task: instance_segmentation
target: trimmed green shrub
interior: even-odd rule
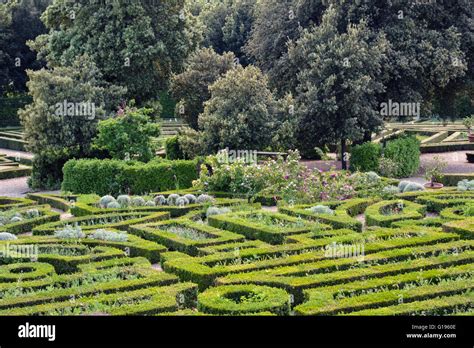
[[[420,164],[420,144],[419,140],[414,137],[405,137],[390,141],[389,141],[384,151],[384,156],[392,160],[398,164],[398,170],[396,174],[397,177],[409,177],[417,172],[419,168]]]
[[[466,218],[468,219],[449,222],[443,225],[443,230],[449,232],[453,232],[458,234],[464,238],[469,239],[474,239],[474,218]]]
[[[327,315],[346,314],[355,311],[380,306],[385,306],[389,303],[394,304],[413,301],[421,297],[436,297],[456,291],[461,292],[466,290],[466,283],[471,280],[462,279],[456,282],[456,277],[466,277],[470,273],[468,265],[460,265],[443,269],[434,269],[423,272],[414,272],[372,279],[365,281],[357,281],[344,284],[343,290],[339,285],[318,289],[310,289],[304,291],[306,301],[295,308],[297,315]],[[446,280],[441,286],[437,283],[442,280]],[[405,284],[409,285],[404,289]],[[403,301],[398,300],[403,297]]]
[[[365,212],[366,222],[367,226],[378,226],[389,227],[393,222],[408,219],[422,219],[426,210],[426,207],[419,204],[408,201],[402,201],[404,200],[396,201],[389,200],[387,201],[382,201],[374,204],[368,207]]]
[[[250,313],[256,313],[264,311],[269,311],[278,315],[288,315],[290,311],[290,297],[288,293],[281,289],[266,286],[250,285],[231,285],[227,286],[220,286],[209,289],[198,295],[198,309],[208,313],[222,315],[246,315]]]
[[[378,171],[379,167],[379,162],[381,155],[381,149],[380,145],[370,142],[366,142],[366,143],[359,145],[353,147],[351,151],[350,164],[350,171],[360,171],[364,172],[371,171]]]
[[[166,140],[165,144],[166,158],[170,160],[186,159],[185,158],[185,156],[181,148],[179,143],[178,136],[174,136],[167,139]]]
[[[197,165],[195,161],[162,161],[160,162],[152,161],[146,164],[138,162],[131,162],[115,160],[82,159],[80,160],[71,160],[66,163],[63,168],[64,178],[62,185],[62,190],[67,191],[84,194],[95,193],[101,195],[105,195],[109,194],[116,195],[123,193],[142,194],[169,190],[179,188],[188,188],[192,186],[192,181],[198,179]]]
[[[134,226],[130,228],[130,233],[139,236],[144,239],[156,242],[167,247],[171,250],[177,250],[194,256],[198,254],[198,248],[214,245],[245,241],[242,235],[219,229],[199,223],[183,219],[178,219],[163,222]]]

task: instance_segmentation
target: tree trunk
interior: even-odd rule
[[[364,143],[367,142],[371,142],[372,140],[372,131],[369,130],[364,133],[364,137],[363,141]]]
[[[346,170],[347,169],[346,154],[346,141],[345,139],[341,139],[341,158],[342,170]]]

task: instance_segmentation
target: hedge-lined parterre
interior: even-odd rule
[[[38,203],[33,200],[25,198],[9,197],[4,196],[0,196],[0,211],[5,210],[27,206],[34,205]]]
[[[60,217],[60,214],[51,210],[49,205],[36,205],[38,206],[24,207],[17,207],[7,210],[0,211],[0,232],[3,231],[13,234],[19,234],[29,232],[31,232],[34,227],[47,223],[59,221]]]
[[[358,231],[362,231],[363,226],[361,221],[355,218],[357,215],[362,214],[369,205],[378,201],[374,198],[357,198],[344,202],[324,202],[317,205],[299,205],[291,207],[289,206],[279,206],[279,211],[286,214],[300,217],[311,220],[319,221],[325,224],[328,224],[337,229],[350,229]],[[321,205],[329,208],[330,210],[318,209]]]
[[[447,188],[394,194],[394,199],[356,198],[335,202],[317,202],[303,206],[279,205],[279,213],[242,200],[235,204],[218,205],[219,200],[232,200],[215,196],[213,200],[185,212],[157,211],[156,208],[188,209],[194,197],[187,196],[189,204],[175,207],[167,204],[187,195],[198,197],[200,193],[185,190],[145,196],[109,196],[64,194],[31,194],[29,199],[4,199],[0,215],[16,220],[28,210],[33,218],[43,212],[69,211],[80,216],[61,215],[63,220],[43,223],[33,227],[33,235],[0,231],[0,315],[295,315],[416,315],[427,314],[472,315],[472,282],[474,258],[474,225],[468,191]],[[140,205],[155,197],[161,205]],[[118,204],[129,204],[132,209],[112,208]],[[428,217],[424,216],[426,207],[431,210]]]

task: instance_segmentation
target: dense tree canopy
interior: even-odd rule
[[[5,3],[0,3],[0,97],[7,92],[21,92],[25,91],[27,78],[26,73],[26,69],[38,69],[42,67],[42,62],[36,60],[36,54],[30,50],[26,43],[40,34],[44,33],[46,30],[40,19],[40,14],[46,7],[47,1],[40,2],[26,1],[10,0]]]
[[[297,84],[297,73],[298,69],[288,57],[288,44],[296,42],[304,31],[320,24],[323,12],[331,4],[339,14],[337,27],[339,32],[344,32],[349,23],[358,23],[363,19],[367,24],[368,30],[378,33],[384,33],[389,44],[387,52],[387,62],[384,66],[383,82],[386,90],[383,100],[391,99],[423,102],[426,110],[430,109],[435,98],[443,98],[448,102],[443,105],[453,105],[453,99],[460,90],[472,89],[472,63],[469,78],[465,77],[467,64],[473,55],[472,49],[473,45],[472,25],[473,21],[472,5],[469,0],[451,1],[439,1],[426,3],[407,0],[389,2],[381,0],[344,1],[336,0],[288,0],[284,1],[270,0],[257,3],[253,29],[245,50],[255,59],[257,64],[269,77],[272,85],[281,92],[295,91]]]
[[[100,71],[88,56],[79,56],[70,67],[59,67],[28,72],[29,80],[28,84],[29,93],[34,101],[19,112],[25,133],[25,138],[29,141],[28,149],[35,154],[36,165],[32,183],[33,187],[52,186],[60,180],[62,164],[69,158],[76,156],[81,157],[89,155],[91,151],[91,142],[95,134],[98,120],[107,118],[116,111],[116,107],[125,93],[125,88],[111,85],[103,81]]]
[[[218,80],[210,87],[211,97],[205,104],[204,112],[199,117],[199,125],[209,152],[214,152],[226,148],[250,150],[261,150],[270,145],[272,138],[272,132],[275,128],[275,112],[276,102],[274,96],[268,87],[267,79],[258,68],[251,66],[244,68],[240,67],[230,70],[223,78]]]
[[[253,23],[253,14],[256,4],[256,0],[218,0],[214,1],[203,1],[197,10],[196,6],[194,11],[199,12],[197,16],[203,29],[203,45],[206,47],[211,47],[218,53],[233,52],[239,60],[239,63],[246,65],[251,62],[243,50],[244,46],[248,40]]]
[[[337,29],[338,13],[334,7],[330,7],[326,12],[320,25],[304,31],[294,46],[290,47],[290,59],[301,68],[298,74],[297,98],[299,121],[299,141],[300,149],[309,155],[316,145],[341,141],[344,147],[346,140],[357,140],[364,137],[364,132],[376,130],[382,123],[378,110],[377,96],[385,90],[381,81],[382,69],[388,44],[383,34],[374,38],[364,22],[349,25],[345,33],[340,34]]]
[[[184,71],[180,74],[173,76],[171,84],[171,91],[174,98],[179,102],[177,106],[177,116],[183,117],[192,128],[197,128],[198,122],[198,116],[204,109],[204,104],[210,97],[209,86],[228,71],[236,66],[234,54],[229,52],[222,55],[217,54],[212,48],[205,48],[197,51],[192,54],[187,63]]]
[[[48,62],[49,66],[71,65],[77,55],[87,54],[93,59],[106,81],[127,87],[129,97],[141,102],[157,97],[159,91],[166,89],[171,72],[180,70],[184,60],[193,48],[197,39],[192,28],[193,17],[185,10],[184,0],[154,1],[141,0],[133,1],[80,2],[76,3],[65,0],[56,0],[47,9],[42,17],[49,30],[48,34],[39,36],[33,46]]]

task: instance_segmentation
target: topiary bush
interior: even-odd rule
[[[470,180],[465,179],[463,180],[458,182],[457,185],[457,190],[460,191],[474,191],[474,180],[468,181]]]
[[[166,158],[170,160],[186,159],[185,158],[185,156],[180,146],[178,136],[167,138],[165,144]]]
[[[202,194],[197,197],[196,203],[201,204],[211,202],[213,202],[214,198],[210,196],[205,194]]]
[[[124,208],[129,207],[131,204],[131,200],[130,196],[126,195],[121,195],[117,197],[117,201],[123,209]]]
[[[418,171],[420,164],[420,141],[413,136],[409,136],[390,141],[388,142],[386,147],[384,150],[384,157],[393,160],[398,166],[395,176],[401,178],[406,177],[410,177]]]
[[[364,172],[371,171],[377,171],[379,168],[379,162],[381,155],[381,149],[380,145],[370,142],[369,142],[353,147],[351,152],[350,163],[350,171],[360,171]]]
[[[162,205],[166,204],[167,203],[167,199],[162,195],[159,195],[154,198],[155,205],[159,206]]]
[[[138,207],[145,206],[146,202],[144,198],[140,197],[133,197],[131,201],[132,205]]]
[[[175,204],[178,206],[184,206],[189,204],[189,200],[187,198],[183,196],[184,197],[180,197],[177,199]]]
[[[178,198],[179,198],[181,197],[177,194],[170,194],[167,199],[167,205],[176,205],[176,202]]]
[[[110,195],[102,196],[99,202],[99,205],[104,208],[106,208],[110,203],[115,202],[115,198],[114,197]]]
[[[109,209],[117,209],[121,208],[121,206],[117,201],[113,201],[109,203],[108,203],[106,207]]]

